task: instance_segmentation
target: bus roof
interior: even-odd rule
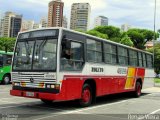
[[[81,35],[87,36],[93,38],[98,39],[104,41],[108,41],[106,42],[110,43],[120,46],[134,50],[142,52],[149,54],[153,54],[152,53],[142,50],[132,47],[126,46],[128,45],[121,44],[116,42],[101,38],[95,36],[80,32],[73,30],[68,29],[61,27],[49,27],[47,28],[43,28],[31,30],[23,32],[19,32],[19,34],[24,33],[36,31],[41,30],[46,30],[55,29],[64,30],[74,33]]]
[[[7,52],[7,53],[4,51],[0,51],[0,54],[11,55],[13,55],[13,52]]]

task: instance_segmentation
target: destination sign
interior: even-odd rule
[[[39,37],[52,36],[56,36],[56,30],[43,30],[39,31],[35,31],[31,33],[31,37]]]

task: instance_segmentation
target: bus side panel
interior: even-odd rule
[[[142,81],[142,85],[143,85],[145,74],[145,69],[143,68],[137,68],[137,75],[136,75],[138,79],[139,77]],[[136,83],[135,82],[135,84],[136,84]]]
[[[118,80],[118,92],[124,92],[125,84],[127,78],[125,77],[120,77]]]
[[[152,69],[146,69],[145,72],[145,76],[143,86],[143,88],[147,88],[155,86],[154,85],[154,70]]]
[[[65,76],[65,80],[63,80],[62,84],[61,93],[65,93],[65,97],[63,94],[63,98],[64,97],[68,100],[76,99],[80,99],[81,98],[81,94],[83,87],[84,82],[88,79],[92,78],[95,81],[96,85],[96,96],[102,96],[107,94],[114,93],[116,91],[115,84],[116,86],[115,81],[116,80],[113,80],[107,77],[99,77],[93,76],[95,77],[91,76],[90,77],[88,76],[72,76],[72,77],[69,75]]]
[[[110,94],[123,92],[125,91],[124,89],[125,85],[126,77],[122,77],[110,76],[105,76],[107,77],[104,77],[100,80],[96,80],[97,88],[97,96],[100,96]]]
[[[126,77],[122,77],[108,76],[104,77],[104,76],[99,77],[94,76],[94,78],[92,75],[92,79],[95,80],[96,84],[96,96],[101,96],[109,94],[118,93],[122,92],[133,91],[133,89],[129,89],[125,90],[125,85]],[[63,78],[66,80],[63,80],[61,89],[60,94],[61,98],[63,98],[65,100],[70,100],[79,99],[81,98],[81,94],[84,82],[85,82],[90,76],[75,76],[68,75]]]
[[[0,83],[2,81],[4,73],[3,72],[3,68],[0,68]]]
[[[64,81],[63,79],[61,91],[60,93],[64,93],[61,95],[64,95],[62,96],[66,98],[64,99],[70,100],[74,99],[78,99],[81,98],[82,87],[84,82],[83,80],[79,80],[81,79],[77,77],[71,77],[73,78],[69,77],[66,77]]]
[[[100,83],[98,86],[99,81],[96,81],[97,86],[97,90],[100,89],[102,90],[99,90],[99,93],[97,93],[97,97],[98,96],[104,95],[109,93],[109,88],[110,84],[109,86],[110,82],[110,79],[108,78],[102,78]]]
[[[145,69],[143,68],[138,68],[137,75],[139,77],[144,77],[145,73]]]
[[[10,74],[11,66],[2,66],[4,67],[0,68],[0,81],[2,81],[4,75],[8,73]]]

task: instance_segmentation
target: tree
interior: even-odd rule
[[[155,71],[156,73],[160,73],[160,43],[156,44],[155,44],[154,48],[151,48],[146,51],[153,53],[154,51],[154,65]]]
[[[149,30],[145,29],[141,29],[133,28],[135,29],[131,29],[127,31],[127,34],[131,39],[134,45],[134,47],[141,49],[145,49],[145,46],[143,46],[147,43],[146,42],[153,40],[155,32],[154,34],[154,31]],[[158,35],[156,32],[156,37],[157,39]]]
[[[112,41],[115,42],[120,43],[121,39],[120,37],[115,37],[108,39]]]
[[[99,37],[104,39],[108,39],[108,35],[106,34],[101,33],[95,30],[89,30],[91,31],[87,31],[86,33],[91,35]]]
[[[160,34],[160,30],[159,28],[157,32]]]
[[[112,26],[99,26],[93,29],[99,32],[107,35],[109,39],[119,37],[121,36],[120,29],[116,27]]]
[[[132,41],[134,45],[134,47],[141,49],[144,49],[146,47],[144,45],[145,41],[144,43],[145,39],[144,35],[140,33],[137,29],[131,29],[129,30],[128,30],[127,34],[130,38]]]
[[[13,51],[15,42],[16,40],[16,38],[12,38],[2,37],[0,39],[0,50],[2,50],[6,52]]]
[[[130,40],[130,36],[129,38],[127,34],[121,39],[120,43],[125,45],[130,46],[132,47],[133,45],[133,43],[131,39]]]
[[[160,37],[160,29],[158,29],[157,33],[158,31],[158,37]]]

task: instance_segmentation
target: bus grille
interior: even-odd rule
[[[43,84],[45,85],[46,84],[54,84],[56,83],[56,79],[51,78],[47,78],[45,77],[45,73],[35,73],[37,72],[33,73],[25,73],[21,72],[21,73],[16,72],[12,72],[12,81],[15,82],[22,82],[26,84],[25,88],[26,87],[34,87],[36,88],[40,86],[40,84],[44,83]],[[31,77],[32,79],[35,81],[31,81]],[[44,85],[43,87],[45,87]]]

